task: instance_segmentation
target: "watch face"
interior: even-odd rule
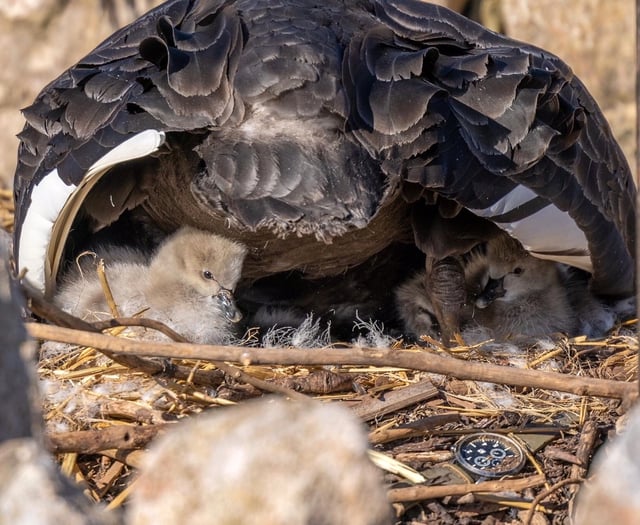
[[[499,434],[483,432],[469,435],[462,438],[454,445],[454,454],[461,467],[474,474],[484,477],[494,478],[518,472],[525,464],[525,455],[521,446],[512,438]]]

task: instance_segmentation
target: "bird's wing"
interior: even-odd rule
[[[449,199],[480,217],[486,218],[518,238],[527,249],[537,256],[571,264],[594,272],[594,288],[607,294],[628,293],[633,289],[635,242],[635,186],[626,161],[602,113],[582,83],[560,59],[540,49],[500,36],[445,8],[418,1],[398,0],[377,0],[374,7],[382,24],[353,38],[347,51],[344,81],[352,107],[349,123],[352,134],[373,154],[380,157],[385,171],[424,191]]]
[[[143,199],[130,184],[131,171],[154,172],[149,184],[162,186],[162,174],[188,166],[190,173],[184,187],[158,190],[188,193],[201,208],[222,210],[233,222],[252,231],[265,226],[279,233],[312,233],[324,239],[339,235],[349,228],[364,227],[372,217],[385,190],[380,166],[358,145],[347,140],[343,134],[342,99],[338,92],[342,44],[329,23],[340,18],[342,3],[313,6],[307,1],[278,4],[267,2],[230,2],[222,0],[170,0],[104,41],[94,51],[46,87],[24,114],[27,123],[20,137],[19,160],[14,182],[17,212],[14,250],[19,266],[29,268],[28,278],[41,287],[52,287],[68,231],[87,194],[107,171],[110,177],[101,181],[102,198],[92,198],[91,205],[102,202],[101,209],[87,210],[97,219],[116,217]],[[129,161],[149,156],[155,159],[133,165]]]
[[[44,88],[33,104],[23,111],[27,123],[19,136],[20,142],[14,185],[16,208],[14,251],[19,267],[28,269],[27,279],[41,288],[52,284],[70,227],[87,193],[111,167],[157,152],[165,141],[165,132],[175,129],[170,122],[162,121],[160,110],[153,111],[153,99],[159,88],[150,90],[136,78],[159,77],[153,80],[159,84],[167,83],[153,63],[142,58],[139,51],[146,39],[157,33],[163,21],[181,19],[186,15],[190,2],[186,0],[173,0],[144,16],[130,26],[116,33],[101,44],[88,56]]]
[[[364,0],[359,2],[294,0],[170,0],[118,32],[44,89],[32,106],[26,109],[14,187],[16,195],[15,253],[20,266],[27,262],[35,284],[52,283],[69,227],[88,190],[107,172],[117,180],[107,186],[100,217],[136,205],[141,199],[130,186],[131,160],[154,157],[134,169],[156,174],[153,185],[161,185],[167,171],[189,167],[187,188],[170,186],[160,191],[189,193],[201,209],[217,209],[247,229],[270,228],[278,232],[313,233],[326,239],[367,225],[398,182],[462,207],[508,230],[535,254],[593,269],[596,287],[611,294],[629,292],[633,274],[635,189],[627,165],[597,105],[567,67],[550,54],[496,35],[452,12],[415,0]]]

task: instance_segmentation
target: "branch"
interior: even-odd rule
[[[101,332],[108,329],[122,327],[138,327],[149,328],[159,332],[165,335],[169,338],[177,342],[187,342],[189,341],[163,323],[153,319],[141,317],[117,317],[102,321],[92,322],[91,325],[96,333]]]
[[[399,389],[386,392],[381,399],[368,396],[364,397],[361,402],[353,407],[354,413],[365,422],[388,414],[414,404],[437,396],[439,392],[429,379],[426,379]]]
[[[528,512],[524,521],[524,525],[531,525],[536,509],[540,503],[554,492],[567,485],[579,484],[580,485],[584,482],[584,478],[569,478],[560,481],[536,496],[532,502]]]
[[[420,485],[404,488],[391,489],[386,493],[390,503],[411,502],[433,499],[438,499],[450,496],[461,496],[469,493],[488,492],[494,492],[513,491],[515,492],[545,484],[545,478],[541,474],[528,477],[495,481],[488,481],[471,484],[458,484],[434,486],[424,486]]]
[[[29,301],[30,310],[36,315],[59,326],[89,332],[100,333],[100,328],[93,325],[64,311],[45,299],[41,294],[24,283],[23,290]],[[179,379],[186,379],[191,375],[191,370],[184,367],[173,367],[169,369],[162,363],[148,360],[132,355],[116,355],[106,352],[102,352],[117,363],[129,368],[138,370],[150,375],[165,373],[171,377]],[[224,379],[220,373],[213,377],[205,372],[200,371],[193,376],[193,381],[199,380],[200,384],[215,387],[221,384]]]
[[[128,425],[116,425],[96,430],[92,430],[47,434],[45,440],[48,450],[54,453],[61,453],[76,452],[84,454],[91,454],[110,449],[124,450],[144,448],[158,433],[167,429],[170,424],[159,424],[146,426]]]
[[[36,323],[26,323],[27,330],[35,338],[94,347],[112,352],[148,356],[184,359],[205,360],[217,362],[228,361],[238,362],[244,365],[254,364],[307,365],[364,365],[385,367],[389,366],[429,372],[465,379],[524,387],[547,389],[575,394],[613,398],[633,398],[638,396],[638,386],[636,382],[632,383],[574,376],[565,374],[507,367],[446,357],[423,351],[353,347],[345,349],[310,349],[288,348],[277,349],[230,346],[198,345],[182,343],[165,343],[137,341]]]
[[[220,371],[239,381],[249,384],[262,391],[276,393],[293,399],[304,400],[309,399],[305,395],[283,386],[271,383],[252,376],[234,366],[219,362],[214,363],[219,370],[211,371],[198,370],[194,371],[190,367],[180,366],[172,366],[168,367],[163,363],[143,359],[135,355],[120,355],[110,352],[108,348],[95,345],[85,345],[99,349],[114,361],[126,367],[139,370],[149,375],[163,374],[172,378],[184,380],[190,380],[195,384],[217,387],[225,380]],[[161,322],[152,319],[123,317],[93,323],[89,323],[66,312],[49,302],[36,291],[25,286],[24,291],[29,296],[31,309],[37,315],[58,325],[50,328],[69,328],[78,331],[100,334],[101,330],[123,326],[140,326],[157,330],[175,341],[183,343],[188,342],[185,338]],[[161,357],[151,353],[150,357]]]

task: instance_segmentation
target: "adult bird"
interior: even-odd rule
[[[562,262],[590,272],[593,292],[610,298],[630,296],[634,290],[635,188],[628,166],[598,106],[567,65],[546,51],[501,36],[447,9],[416,0],[169,0],[104,41],[91,53],[47,86],[24,113],[27,123],[22,133],[14,187],[16,203],[15,254],[19,268],[28,268],[27,279],[52,294],[61,262],[83,246],[84,238],[102,230],[113,236],[131,231],[130,224],[150,224],[170,232],[185,223],[239,240],[251,248],[244,267],[249,280],[299,268],[309,278],[339,275],[397,242],[412,242],[425,254],[427,270],[443,283],[435,297],[441,324],[455,330],[461,302],[462,272],[453,258],[504,229],[536,257]]]

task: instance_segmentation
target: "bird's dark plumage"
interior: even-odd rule
[[[22,133],[16,177],[16,253],[19,265],[30,265],[34,282],[51,287],[72,220],[76,231],[101,228],[129,208],[141,208],[151,221],[169,231],[185,223],[240,239],[252,248],[244,268],[252,278],[299,267],[313,276],[335,274],[366,259],[397,240],[412,240],[435,260],[463,251],[492,234],[496,225],[513,235],[534,255],[576,265],[593,273],[593,290],[606,295],[631,295],[633,288],[635,241],[635,188],[627,163],[597,105],[582,84],[562,61],[547,52],[495,34],[451,11],[416,0],[170,0],[113,35],[48,86],[24,113],[27,123]],[[43,193],[59,195],[46,212],[40,212]]]

